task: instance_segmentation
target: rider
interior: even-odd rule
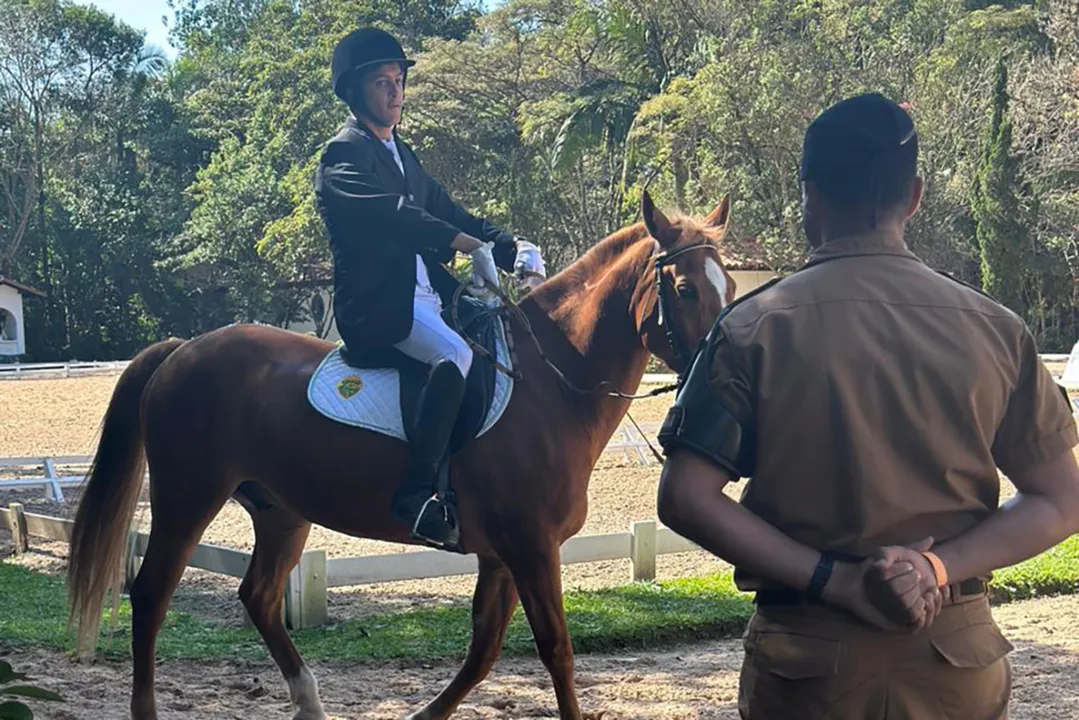
[[[324,149],[315,177],[316,201],[327,230],[334,261],[335,288],[334,309],[338,332],[349,350],[366,353],[392,348],[431,366],[412,436],[412,469],[392,503],[392,512],[411,526],[412,536],[442,548],[456,548],[459,531],[433,493],[438,466],[445,453],[460,407],[474,354],[468,344],[442,320],[441,311],[459,285],[455,277],[443,266],[461,252],[472,255],[474,281],[498,285],[497,267],[512,273],[517,255],[517,237],[462,209],[421,166],[417,157],[395,130],[401,118],[407,70],[416,63],[406,56],[399,41],[381,29],[366,26],[344,37],[334,50],[331,69],[333,90],[352,112],[341,129]]]

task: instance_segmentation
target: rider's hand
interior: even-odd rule
[[[514,264],[514,271],[519,277],[523,277],[525,273],[534,273],[545,279],[547,276],[542,254],[538,247],[532,243],[526,240],[518,239],[517,244],[517,252]]]
[[[499,287],[498,271],[493,257],[491,245],[482,245],[472,252],[471,255],[473,266],[473,280],[476,285],[486,284],[495,287]]]

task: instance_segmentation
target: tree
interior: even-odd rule
[[[1020,198],[1022,181],[1018,162],[1012,151],[1012,123],[1008,115],[1008,73],[1005,59],[1001,57],[998,62],[990,118],[984,136],[980,167],[974,184],[971,205],[975,221],[976,235],[981,254],[981,282],[983,290],[1020,315],[1026,315],[1023,294],[1024,265],[1030,246],[1030,239]]]

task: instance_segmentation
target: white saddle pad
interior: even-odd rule
[[[330,419],[407,441],[400,404],[399,372],[395,369],[360,369],[348,366],[341,357],[339,347],[325,357],[313,375],[308,386],[308,400],[315,409]],[[513,387],[513,379],[496,369],[494,391],[491,406],[478,436],[485,434],[500,418],[509,402]],[[505,367],[511,367],[504,327],[499,321],[496,325],[496,358]],[[477,356],[473,362],[490,362],[485,358]]]

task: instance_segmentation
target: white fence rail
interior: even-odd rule
[[[427,550],[360,557],[327,559],[324,550],[303,552],[298,564],[290,571],[283,611],[288,626],[295,629],[315,627],[324,624],[328,617],[328,588],[388,582],[468,575],[478,571],[477,557]],[[657,556],[699,550],[698,546],[652,520],[632,522],[628,532],[570,538],[561,547],[561,565],[629,559],[631,563],[630,580],[635,581],[654,580]],[[69,543],[74,521],[24,512],[22,504],[12,503],[7,509],[0,508],[0,518],[11,531],[16,554],[29,550],[31,536]],[[187,566],[241,579],[247,571],[251,558],[248,553],[214,545],[199,544]],[[127,577],[130,584],[148,547],[149,535],[132,532]]]
[[[111,361],[95,362],[84,362],[11,364],[5,363],[0,365],[0,380],[12,380],[32,378],[62,377],[66,378],[90,375],[98,375],[119,374],[128,365],[130,361]]]
[[[117,374],[123,371],[130,361],[102,361],[39,363],[0,363],[0,380],[9,379],[21,379],[37,377],[74,377],[86,375],[109,374]],[[643,378],[642,383],[647,385],[675,383],[676,376],[668,373],[648,373]],[[1045,362],[1066,362],[1069,358],[1069,354],[1041,354],[1041,359]]]
[[[63,487],[77,487],[85,481],[85,473],[76,475],[59,473],[56,467],[71,466],[84,466],[88,468],[93,458],[86,456],[59,456],[57,457],[36,457],[0,458],[0,474],[14,474],[14,478],[0,478],[0,490],[35,487],[44,487],[48,499],[54,503],[63,503],[64,499]],[[27,472],[43,471],[43,476],[24,476]]]
[[[310,571],[312,567],[325,567],[325,551],[317,550],[304,553],[299,563],[291,570],[287,584],[283,615],[289,627],[298,629],[320,625],[326,621],[325,572],[320,577]],[[8,508],[0,508],[0,521],[4,521],[12,534],[16,554],[29,550],[31,536],[55,541],[70,542],[74,521],[24,512],[22,504],[12,502]],[[188,567],[239,578],[246,573],[251,557],[248,553],[214,545],[199,544],[189,560]],[[148,544],[149,536],[143,533],[132,533],[127,578],[128,584],[133,580]],[[319,595],[320,582],[323,591]]]
[[[61,456],[57,457],[34,457],[0,458],[0,491],[27,488],[44,488],[47,500],[57,505],[65,502],[64,488],[80,487],[85,480],[92,460],[92,456]],[[627,424],[619,428],[607,446],[604,452],[622,452],[629,461],[642,465],[656,464],[656,460],[649,451],[646,438],[633,427]],[[659,424],[653,423],[640,426],[656,448],[655,436]]]

